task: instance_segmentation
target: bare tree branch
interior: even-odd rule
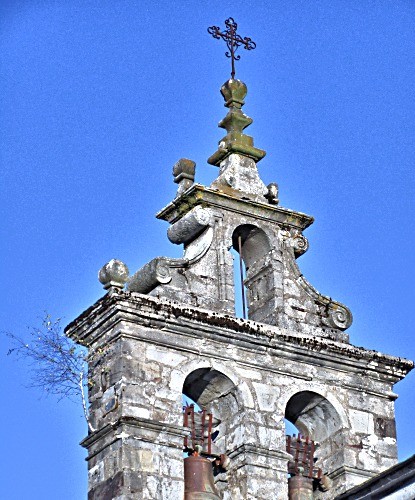
[[[3,332],[12,339],[12,345],[7,354],[15,356],[17,360],[22,359],[28,360],[31,367],[29,387],[43,388],[47,394],[56,394],[58,399],[67,398],[75,402],[82,403],[84,413],[90,432],[94,431],[90,421],[86,403],[85,392],[91,384],[88,380],[87,361],[94,357],[94,351],[85,346],[80,345],[63,333],[60,323],[60,318],[52,323],[48,314],[42,321],[42,326],[38,328],[33,327],[29,328],[30,336],[28,341],[17,335],[11,333]]]

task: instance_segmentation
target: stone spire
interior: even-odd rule
[[[251,124],[253,120],[243,113],[241,108],[245,104],[244,99],[247,93],[247,87],[241,80],[231,79],[221,87],[221,92],[225,100],[225,105],[229,110],[225,118],[219,122],[219,127],[226,129],[227,135],[219,141],[218,150],[208,159],[208,163],[220,167],[220,174],[210,187],[230,194],[237,195],[234,191],[239,191],[251,198],[265,202],[268,190],[260,178],[257,169],[256,163],[264,157],[267,152],[253,147],[253,138],[244,134],[243,130]]]
[[[220,122],[218,126],[227,130],[228,134],[224,138],[219,141],[219,150],[208,159],[208,163],[217,166],[232,153],[237,153],[252,159],[257,162],[265,156],[267,152],[253,147],[253,138],[244,134],[242,131],[251,124],[253,120],[244,114],[241,108],[245,103],[243,99],[247,96],[247,87],[242,81],[235,79],[230,79],[222,86],[220,90],[225,100],[225,107],[229,108],[227,116]]]

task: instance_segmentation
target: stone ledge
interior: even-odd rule
[[[195,206],[199,205],[206,207],[226,208],[228,210],[242,215],[273,222],[303,230],[309,226],[314,222],[314,218],[303,213],[281,207],[244,198],[244,193],[240,191],[240,197],[230,195],[220,191],[208,188],[199,184],[195,184],[181,195],[181,196],[170,203],[156,214],[156,218],[168,221],[171,225],[177,221]]]
[[[367,480],[365,482],[350,489],[336,497],[336,500],[379,500],[386,497],[392,493],[399,491],[410,485],[415,484],[415,455],[402,462],[397,464],[383,472],[374,474],[374,476]]]
[[[77,341],[83,340],[84,344],[98,341],[108,332],[122,322],[137,324],[148,330],[158,329],[163,334],[168,332],[185,337],[208,338],[226,344],[233,344],[239,347],[266,352],[275,351],[280,358],[291,359],[294,354],[296,359],[318,366],[323,364],[339,371],[359,374],[363,372],[379,381],[379,377],[394,382],[403,378],[414,366],[412,361],[320,337],[303,334],[265,324],[221,314],[133,292],[119,291],[108,293],[66,327],[65,333]],[[393,400],[393,392],[387,396]],[[179,343],[174,347],[180,349]]]
[[[101,440],[105,438],[122,426],[131,427],[155,433],[168,435],[182,439],[189,435],[190,429],[179,426],[142,418],[124,416],[113,422],[107,424],[100,429],[96,430],[81,441],[80,445],[88,450]],[[114,434],[113,438],[98,449],[93,451],[85,460],[91,459],[106,448],[119,440],[130,436],[130,435],[122,431],[120,435]],[[162,446],[170,446],[176,448],[178,447],[176,443],[168,443],[162,442],[158,443],[156,439],[147,440],[144,436],[132,435],[131,436],[138,439],[142,438],[143,441],[149,441]]]
[[[267,469],[278,470],[286,473],[288,460],[293,459],[291,455],[282,450],[270,449],[255,445],[249,444],[243,444],[238,447],[225,454],[232,460],[235,460],[234,464],[236,469],[246,466],[258,467],[262,469]]]
[[[379,473],[376,471],[371,471],[360,469],[353,467],[345,465],[336,469],[328,474],[326,475],[333,481],[344,475],[352,475],[365,478],[371,478]]]

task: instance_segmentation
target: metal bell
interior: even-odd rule
[[[288,478],[288,496],[289,500],[313,500],[313,490],[312,479],[310,479],[301,475],[296,475]]]
[[[192,455],[185,459],[184,460],[184,471],[185,487],[184,500],[221,500],[214,485],[214,481],[212,463],[207,459],[197,455]]]

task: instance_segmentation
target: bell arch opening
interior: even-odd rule
[[[247,274],[252,265],[253,265],[270,252],[271,246],[268,238],[264,231],[256,226],[250,224],[246,224],[237,227],[234,231],[232,237],[232,244],[234,249],[239,253],[239,239],[240,237],[241,244],[242,258],[246,267]]]
[[[308,391],[303,391],[292,396],[286,405],[285,418],[294,424],[303,435],[307,435],[315,441],[323,442],[342,428],[341,420],[339,415],[332,404],[324,397],[314,392]]]
[[[234,383],[225,375],[219,371],[206,367],[208,368],[199,368],[187,375],[183,385],[183,394],[195,402],[201,407],[205,407],[206,408],[216,400],[224,397],[234,389],[235,387]]]
[[[325,475],[344,463],[344,448],[345,438],[343,425],[339,414],[332,404],[323,396],[317,393],[310,391],[302,391],[292,396],[286,405],[285,414],[285,418],[290,422],[295,425],[302,435],[306,436],[315,441],[316,447],[315,457],[317,466],[322,468]]]
[[[289,436],[287,435],[293,436],[294,434],[296,435],[301,432],[299,430],[292,422],[291,423],[288,419],[284,418],[285,435]]]
[[[204,447],[200,448],[202,455],[207,443],[208,456],[213,457],[215,481],[216,488],[220,491],[225,491],[227,483],[223,479],[223,475],[226,471],[218,459],[226,453],[229,434],[238,412],[238,404],[235,396],[236,386],[228,376],[217,370],[208,367],[197,369],[188,374],[183,385],[183,400],[195,404],[195,410],[200,414],[194,415],[192,425],[195,433],[204,437]],[[195,447],[191,446],[190,455]],[[212,426],[209,432],[209,425]]]
[[[270,256],[272,248],[269,238],[263,230],[256,226],[249,224],[245,224],[237,227],[232,234],[232,246],[237,255],[242,258],[243,264],[241,269],[240,259],[234,260],[235,296],[237,307],[239,294],[245,298],[247,312],[246,316],[254,321],[267,322],[268,317],[273,308],[270,304],[274,297],[274,281]],[[242,286],[241,279],[241,275],[245,267],[245,273]]]

